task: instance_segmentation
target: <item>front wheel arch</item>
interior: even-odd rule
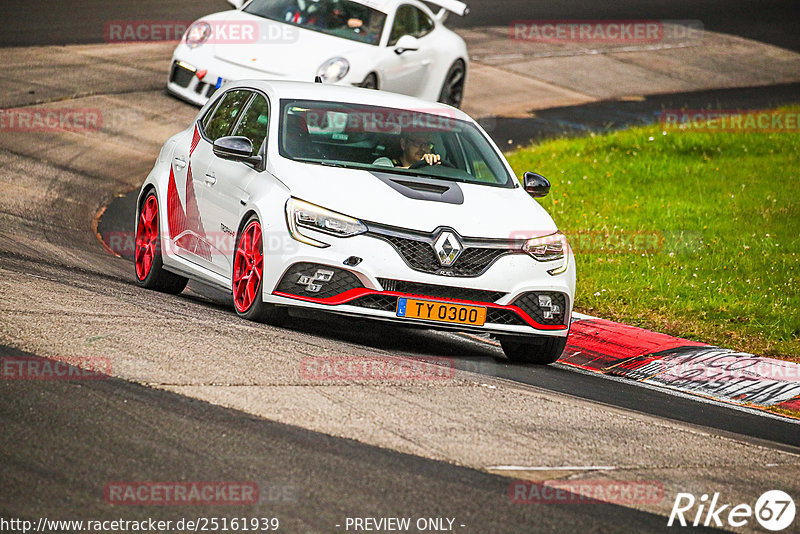
[[[144,201],[147,197],[151,191],[155,193],[156,188],[154,184],[151,183],[144,186],[144,187],[140,192],[139,196],[137,200],[136,210],[137,220],[138,222],[138,214],[142,207]],[[158,200],[158,195],[156,191],[156,197]]]
[[[465,88],[468,69],[466,60],[462,58],[457,58],[450,66],[446,72],[440,88],[439,96],[437,102],[448,104],[459,109],[463,101],[463,96]],[[451,78],[459,69],[461,72],[461,78],[458,82],[457,97],[454,101],[452,96],[453,90],[449,87]]]
[[[359,87],[371,89],[379,90],[381,85],[380,78],[377,72],[371,71],[365,76],[363,80],[359,85]],[[371,86],[369,81],[374,79],[374,87]]]
[[[263,229],[262,217],[254,210],[250,208],[241,218],[234,243],[231,261],[231,290],[232,304],[235,312],[244,319],[269,324],[275,326],[279,326],[285,323],[288,318],[287,309],[263,302],[263,294],[266,292],[264,282],[265,275],[270,264],[264,248]],[[262,246],[261,255],[262,261],[261,277],[255,297],[249,308],[241,312],[236,305],[236,290],[235,283],[237,250],[243,233],[253,221],[257,223],[261,232]]]

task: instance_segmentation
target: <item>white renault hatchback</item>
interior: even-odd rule
[[[247,81],[226,85],[202,109],[193,124],[166,142],[137,199],[135,273],[140,286],[175,293],[181,292],[190,277],[230,291],[235,312],[245,318],[279,325],[291,307],[303,307],[426,327],[496,334],[510,360],[549,364],[560,357],[568,334],[575,287],[575,263],[566,241],[544,209],[530,197],[546,196],[551,185],[540,175],[526,172],[522,187],[504,157],[480,126],[464,113],[452,107],[388,93],[314,83]]]
[[[201,106],[225,81],[244,79],[274,79],[312,82],[317,75],[326,83],[371,88],[406,94],[459,107],[462,99],[468,64],[466,44],[461,37],[444,26],[447,13],[466,14],[467,6],[457,0],[429,0],[430,4],[441,7],[436,13],[417,0],[229,0],[239,8],[200,18],[191,25],[174,51],[167,87],[169,93]]]

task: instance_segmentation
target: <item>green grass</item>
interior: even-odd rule
[[[715,133],[666,131],[656,125],[583,138],[553,140],[508,154],[508,159],[519,176],[526,171],[540,172],[552,181],[551,195],[540,200],[576,249],[578,276],[576,308],[584,312],[704,342],[768,356],[800,361],[800,133]],[[636,251],[600,249],[605,241],[642,232]],[[784,108],[798,113],[800,107]]]

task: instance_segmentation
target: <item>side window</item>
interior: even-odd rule
[[[205,132],[209,122],[214,113],[215,110],[219,103],[220,102],[216,102],[211,106],[210,106],[206,113],[200,121],[200,125],[203,132]]]
[[[493,183],[497,183],[497,180],[480,153],[476,148],[470,139],[462,138],[463,145],[467,161],[467,171],[475,177],[479,181]]]
[[[391,46],[395,45],[399,38],[405,35],[413,35],[417,32],[418,21],[416,12],[419,10],[409,5],[401,5],[397,10],[393,24],[388,45]]]
[[[419,38],[431,32],[434,27],[434,23],[424,12],[413,6],[405,4],[400,6],[397,10],[390,36],[388,46],[392,46],[404,35],[410,35]]]
[[[418,14],[418,33],[415,37],[419,38],[424,36],[431,32],[434,28],[434,22],[424,12],[419,10],[415,8]]]
[[[253,145],[254,155],[257,154],[268,132],[269,110],[267,98],[257,93],[250,103],[234,133],[231,135],[243,136],[249,139]]]
[[[207,137],[213,142],[221,137],[228,135],[235,123],[248,99],[253,94],[249,91],[245,90],[232,90],[225,94],[214,112],[212,117],[206,122],[204,132]]]

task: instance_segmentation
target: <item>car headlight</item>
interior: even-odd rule
[[[342,57],[336,57],[328,60],[319,67],[317,72],[317,76],[321,77],[323,82],[328,83],[333,83],[338,81],[345,77],[349,71],[350,65],[348,60]]]
[[[524,243],[522,249],[538,261],[543,262],[547,262],[559,260],[563,260],[563,265],[548,271],[552,275],[563,273],[566,270],[568,262],[568,245],[567,240],[564,234],[559,231],[553,234],[541,237],[529,239]]]
[[[303,233],[304,228],[339,237],[350,237],[361,234],[367,231],[367,227],[359,220],[326,209],[292,197],[287,202],[286,207],[287,225],[293,238],[304,243],[323,248],[330,245],[319,241]]]
[[[212,28],[207,22],[195,22],[190,26],[185,35],[185,43],[191,47],[195,47],[199,46],[208,40],[212,33]]]

